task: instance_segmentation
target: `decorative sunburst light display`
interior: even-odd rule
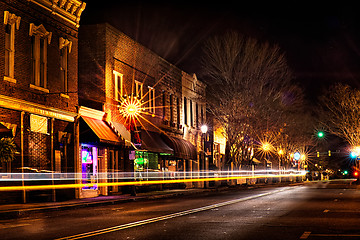
[[[121,114],[128,120],[134,120],[141,114],[142,110],[141,101],[135,97],[128,97],[130,98],[125,98],[122,102],[119,108]]]

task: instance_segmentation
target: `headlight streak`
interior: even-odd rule
[[[169,183],[185,183],[192,182],[215,181],[245,179],[272,178],[305,176],[306,171],[295,171],[291,170],[287,171],[280,171],[274,170],[270,171],[264,170],[260,170],[256,171],[221,171],[181,172],[146,172],[98,173],[98,179],[106,179],[117,180],[120,182],[105,182],[84,184],[80,183],[36,185],[14,186],[0,186],[0,191],[40,190],[51,189],[62,189],[88,187],[117,186],[142,185],[162,184]],[[47,181],[82,181],[82,173],[0,173],[0,182],[22,182]],[[21,178],[23,174],[25,178]]]

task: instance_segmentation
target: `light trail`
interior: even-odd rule
[[[270,177],[275,177],[279,175],[286,175],[301,174],[305,175],[306,171],[284,170],[263,170],[249,171],[244,170],[240,171],[210,171],[188,172],[181,171],[157,172],[150,172],[145,171],[139,172],[111,172],[99,173],[94,176],[98,179],[127,180],[159,179],[167,179],[180,178],[184,179],[193,178],[198,178],[231,177],[246,177],[251,176],[262,175],[266,174]],[[73,180],[84,180],[83,173],[58,173],[40,172],[38,173],[0,173],[0,182],[21,181],[45,181],[52,180],[56,181]]]
[[[117,180],[126,180],[119,182],[109,182],[87,183],[88,184],[81,183],[59,184],[49,185],[51,184],[43,185],[35,185],[13,186],[0,186],[0,191],[12,191],[35,190],[58,189],[80,188],[87,187],[121,186],[148,185],[162,184],[171,183],[186,183],[193,182],[216,181],[244,179],[274,178],[291,177],[298,177],[303,176],[307,173],[304,171],[291,171],[291,173],[283,174],[278,171],[278,174],[264,174],[264,171],[259,171],[256,175],[253,171],[238,171],[236,172],[222,171],[215,174],[211,171],[212,175],[208,176],[209,172],[197,172],[195,173],[200,173],[203,175],[197,175],[193,173],[191,175],[177,176],[176,180],[174,176],[169,175],[160,177],[158,174],[156,180],[150,180],[134,176],[125,178],[117,178]],[[56,180],[75,180],[79,181],[84,179],[77,177],[72,178],[59,178],[61,179],[56,178]],[[53,180],[53,178],[42,178],[38,179],[33,179],[28,181],[45,181]],[[17,174],[15,175],[21,177],[16,180],[22,182],[21,174]],[[238,173],[248,173],[248,175],[242,175]],[[81,176],[81,174],[76,174],[76,176]],[[46,176],[50,175],[46,172]],[[50,174],[51,176],[56,174]],[[132,181],[125,181],[130,180]]]

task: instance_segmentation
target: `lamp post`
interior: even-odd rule
[[[278,174],[280,175],[281,173],[282,157],[284,153],[283,149],[280,148],[278,151],[279,161],[279,169],[277,170],[279,170]],[[281,182],[281,177],[279,177],[279,182]]]
[[[203,159],[204,157],[203,162],[203,169],[206,171],[205,175],[207,178],[207,170],[206,172],[207,167],[206,152],[205,152],[206,150],[205,146],[206,134],[208,130],[208,126],[206,125],[202,125],[201,128],[202,135],[203,141],[203,153],[204,151]],[[204,181],[204,188],[208,187],[207,186],[206,181]]]

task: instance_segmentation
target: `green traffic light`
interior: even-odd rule
[[[324,132],[320,131],[317,133],[317,135],[319,138],[323,138],[324,136]]]
[[[345,169],[344,174],[347,175],[348,173],[347,169],[346,171]]]

